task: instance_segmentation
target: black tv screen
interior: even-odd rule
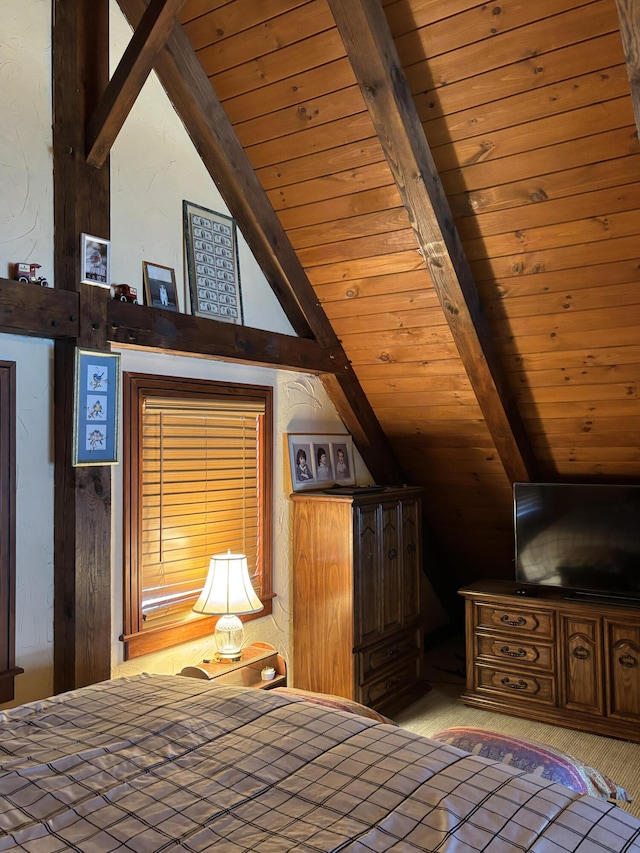
[[[514,505],[516,581],[525,584],[538,584],[563,588],[570,591],[634,599],[640,599],[640,485],[601,485],[579,484],[514,483]]]

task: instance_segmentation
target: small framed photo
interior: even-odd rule
[[[81,233],[81,283],[89,284],[109,288],[110,284],[110,241],[102,238],[83,233]]]
[[[338,436],[335,441],[331,440],[331,456],[333,472],[336,483],[340,485],[351,485],[355,483],[355,477],[353,455],[352,441],[351,436]]]
[[[143,273],[145,304],[155,308],[161,308],[165,310],[178,312],[179,308],[176,283],[175,269],[143,261]]]
[[[119,409],[120,369],[120,354],[99,352],[77,348],[75,361],[74,384],[74,411],[73,452],[72,465],[77,466],[118,464],[118,436],[120,413]]]
[[[333,485],[347,485],[355,483],[352,439],[350,435],[317,435],[287,434],[291,478],[293,491],[328,488]]]
[[[232,218],[183,200],[184,235],[190,298],[192,314],[236,324],[243,324],[243,315],[238,256],[236,222]]]

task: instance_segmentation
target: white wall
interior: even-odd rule
[[[0,112],[2,119],[0,146],[0,277],[11,277],[14,261],[40,262],[45,277],[53,272],[53,200],[51,144],[51,60],[50,41],[51,5],[49,0],[4,0],[0,5]],[[17,401],[18,414],[16,428],[17,457],[16,546],[16,660],[26,673],[16,678],[16,702],[46,695],[52,691],[53,630],[53,459],[51,421],[52,379],[52,343],[13,335],[0,335],[0,359],[16,362]]]
[[[0,7],[0,113],[3,117],[0,157],[0,275],[9,277],[15,261],[38,261],[51,282],[53,278],[53,214],[52,205],[50,0],[2,0]],[[182,220],[182,199],[222,212],[228,212],[156,79],[151,77],[112,150],[111,279],[142,287],[142,260],[175,268],[182,311],[185,307]],[[46,696],[52,691],[53,592],[52,345],[47,341],[0,334],[0,359],[16,360],[18,382],[17,621],[16,663],[26,671],[16,679],[16,703]],[[289,576],[290,555],[288,477],[284,453],[285,432],[321,433],[342,432],[344,428],[315,376],[228,364],[213,360],[170,356],[123,349],[122,368],[128,370],[272,385],[275,389],[276,443],[274,540],[275,544],[275,598],[273,615],[252,621],[247,627],[248,638],[273,642],[288,658],[290,638]],[[200,642],[124,663],[119,635],[122,631],[122,469],[113,468],[112,670],[115,675],[139,670],[173,672],[188,663],[195,663],[211,651],[212,643]],[[291,327],[244,241],[240,239],[240,267],[246,325],[290,334]],[[111,0],[112,42],[115,63],[131,35],[115,1]],[[368,476],[360,459],[356,459],[361,481]]]
[[[52,342],[0,333],[0,360],[16,361],[16,567],[16,663],[26,671],[15,679],[16,699],[14,704],[50,694],[52,690],[53,640],[53,514],[54,500],[53,477],[53,437],[51,425],[53,379]]]
[[[156,76],[152,72],[111,150],[111,205],[112,277],[114,282],[124,282],[138,286],[138,292],[142,293],[142,261],[148,261],[175,269],[181,311],[190,310],[186,271],[183,256],[183,199],[229,216],[229,211],[192,145],[184,128],[169,102]],[[240,232],[238,233],[238,246],[245,325],[290,334],[293,330]],[[115,1],[111,0],[110,22],[113,72],[132,32]]]

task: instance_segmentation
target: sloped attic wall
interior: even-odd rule
[[[566,0],[531,4],[400,0],[382,5],[473,274],[478,293],[535,456],[540,480],[636,480],[640,473],[637,448],[640,311],[638,251],[640,154],[614,0]],[[211,0],[190,0],[181,15],[187,33],[343,345],[410,482],[426,485],[429,516],[461,582],[484,576],[511,577],[513,548],[511,485],[483,415],[482,389],[472,388],[451,331],[457,320],[440,305],[333,17],[325,0],[274,0],[267,9]]]

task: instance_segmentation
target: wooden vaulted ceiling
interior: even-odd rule
[[[326,375],[327,386],[361,445],[378,422],[408,482],[425,485],[428,516],[461,581],[511,572],[511,482],[520,479],[634,479],[640,471],[637,380],[640,374],[638,235],[640,229],[639,152],[634,110],[638,83],[634,75],[637,4],[607,0],[543,0],[535,4],[479,4],[464,0],[233,0],[151,3],[137,36],[257,256],[299,335],[312,336],[323,346],[341,345],[356,379]],[[144,19],[146,0],[119,0],[134,28]]]
[[[87,161],[99,168],[150,69],[154,68],[300,338],[318,345],[318,371],[374,473],[425,487],[427,514],[459,583],[483,576],[510,576],[512,559],[511,483],[515,480],[637,480],[640,473],[638,381],[640,377],[640,153],[634,107],[639,115],[637,34],[640,27],[639,0],[506,0],[499,5],[460,0],[156,0],[118,0],[135,31],[131,44],[88,126]],[[331,358],[340,368],[326,372],[320,361]]]
[[[158,74],[205,160],[216,160],[211,144],[223,146],[236,169],[236,186],[222,189],[244,232],[256,228],[271,243],[266,273],[277,291],[294,296],[315,338],[327,344],[332,338],[313,303],[320,305],[409,483],[425,485],[428,516],[461,582],[485,575],[510,576],[512,547],[511,485],[514,480],[638,479],[639,472],[640,293],[639,289],[640,161],[634,106],[638,104],[637,43],[639,4],[628,0],[548,0],[487,4],[461,0],[189,0],[174,9],[180,20],[166,47],[183,79],[179,86],[157,62]],[[208,135],[182,101],[191,98],[221,125]],[[145,10],[144,0],[119,0],[133,26]],[[354,390],[335,377],[328,386],[349,396]],[[213,91],[202,94],[205,75]]]

